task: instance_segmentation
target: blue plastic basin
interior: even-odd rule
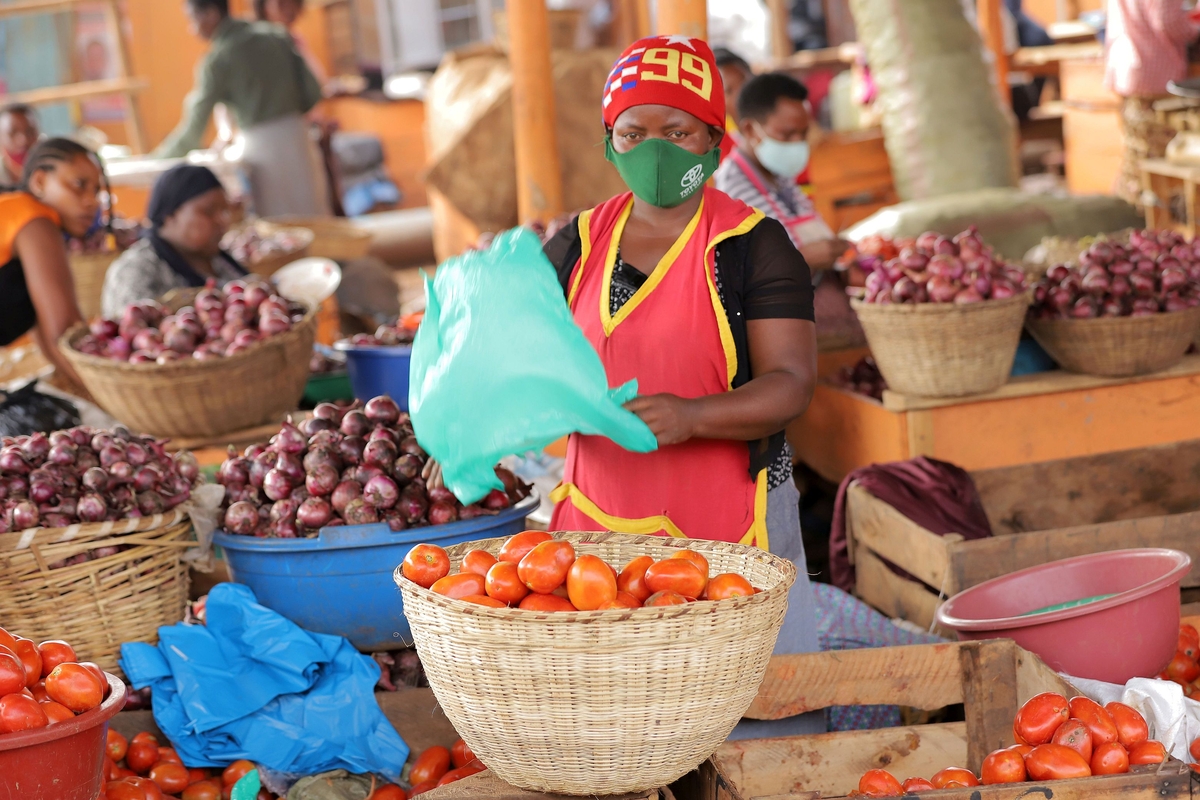
[[[408,345],[390,346],[365,346],[353,345],[348,342],[338,342],[334,347],[345,354],[347,359],[347,369],[354,397],[365,402],[377,396],[388,395],[404,410],[408,410],[409,376],[412,347]]]
[[[308,630],[347,637],[358,650],[371,651],[401,648],[411,644],[410,630],[403,612],[402,596],[391,575],[413,546],[422,542],[446,546],[479,539],[508,536],[524,530],[526,516],[538,507],[537,494],[496,515],[442,525],[410,529],[393,534],[385,523],[324,528],[315,539],[268,539],[217,532],[213,541],[223,549],[232,580],[253,588],[259,602]]]

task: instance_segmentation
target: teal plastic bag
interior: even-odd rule
[[[501,485],[492,468],[502,457],[541,448],[571,432],[604,436],[630,451],[648,452],[658,448],[655,436],[639,418],[621,406],[637,394],[636,380],[610,391],[603,364],[572,318],[554,269],[544,255],[536,235],[520,227],[496,237],[490,250],[465,253],[440,266],[432,283],[426,276],[426,312],[414,342],[411,362],[409,408],[416,436],[424,449],[441,464],[446,485],[463,503],[473,503]]]

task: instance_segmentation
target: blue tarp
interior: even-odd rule
[[[375,772],[397,781],[410,750],[380,710],[373,693],[380,669],[372,659],[357,652],[345,638],[306,631],[258,602],[250,588],[239,584],[221,583],[208,594],[205,625],[180,624],[159,629],[159,644],[123,643],[120,664],[135,688],[152,687],[153,718],[189,767],[220,766],[245,758],[280,773],[311,774],[341,768],[357,773]]]

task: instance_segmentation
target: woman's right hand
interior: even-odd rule
[[[444,488],[444,482],[441,465],[431,457],[426,463],[422,469],[421,476],[426,482],[427,488]]]

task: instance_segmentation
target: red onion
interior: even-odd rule
[[[286,475],[273,467],[266,475],[264,479],[263,490],[268,498],[275,501],[280,500],[288,496],[292,490],[293,486]]]
[[[34,502],[39,504],[46,503],[53,499],[57,493],[56,485],[47,481],[43,480],[41,481],[31,481],[29,488],[29,498]]]
[[[98,493],[88,493],[79,498],[77,505],[77,514],[82,522],[98,522],[104,520],[109,510],[104,500]]]
[[[511,503],[507,495],[502,491],[494,489],[481,501],[481,505],[488,510],[501,510],[510,507]]]
[[[248,471],[248,482],[253,486],[257,488],[262,488],[266,474],[275,466],[278,456],[274,451],[264,451],[249,461]]]
[[[273,523],[283,520],[291,521],[295,520],[300,504],[290,498],[286,498],[277,501],[271,506],[269,520]]]
[[[279,452],[275,462],[274,469],[282,473],[292,485],[298,484],[303,482],[305,478],[305,472],[302,465],[301,459],[295,454],[291,452]]]
[[[15,530],[25,530],[39,526],[40,517],[37,507],[32,501],[25,500],[17,503],[12,510],[12,528]]]
[[[351,410],[345,414],[340,425],[340,431],[348,437],[363,437],[368,433],[371,427],[370,422],[362,411],[356,410]]]
[[[366,404],[363,412],[369,421],[377,425],[394,426],[399,419],[400,409],[396,402],[387,396],[380,396],[370,399]]]
[[[439,487],[430,487],[426,492],[427,497],[431,503],[442,502],[453,504],[457,503],[457,499],[450,490],[443,486]]]
[[[363,492],[363,486],[355,481],[350,481],[346,480],[339,483],[335,488],[331,495],[330,500],[334,510],[339,514],[343,513],[345,508],[351,501],[361,497]]]
[[[305,485],[302,483],[293,488],[288,497],[298,503],[301,503],[310,496]]]
[[[428,520],[431,525],[437,525],[446,524],[458,520],[458,511],[454,505],[446,502],[435,502],[429,508],[427,514]]]
[[[1005,299],[1015,296],[1019,291],[1006,281],[996,281],[993,286],[992,295],[992,299],[998,300]]]
[[[125,448],[122,443],[114,442],[104,447],[99,453],[100,463],[102,467],[109,467],[118,462],[125,462]]]
[[[1097,316],[1097,308],[1094,300],[1089,297],[1081,297],[1076,302],[1069,313],[1075,319],[1093,318]]]
[[[30,466],[24,455],[19,447],[9,446],[0,450],[0,470],[6,473],[27,474],[30,470]]]
[[[313,410],[313,414],[315,418],[327,420],[340,425],[341,413],[337,406],[331,403],[319,403]]]
[[[73,522],[72,517],[66,514],[55,512],[49,512],[41,515],[41,523],[43,527],[50,528],[61,528],[70,526]],[[95,551],[89,551],[90,554]]]
[[[136,492],[148,491],[155,488],[158,484],[160,479],[160,475],[153,467],[147,466],[143,466],[136,471],[133,476],[132,483],[133,490]]]
[[[360,436],[352,435],[346,435],[338,444],[338,452],[343,463],[349,465],[358,465],[362,460],[365,447],[365,442]]]
[[[330,464],[323,463],[308,471],[305,481],[305,486],[310,495],[321,497],[329,495],[339,486],[339,476],[337,470]]]
[[[282,424],[280,431],[271,440],[272,447],[277,451],[295,454],[303,452],[307,443],[307,437],[288,420]]]
[[[333,516],[333,510],[329,503],[324,499],[316,497],[311,497],[301,504],[296,515],[297,521],[307,529],[319,529],[326,526]]]
[[[298,427],[301,432],[308,438],[311,445],[311,438],[320,431],[331,431],[337,429],[332,421],[315,417],[309,417],[300,423]]]
[[[395,509],[390,509],[384,513],[384,519],[392,532],[399,532],[407,529],[407,524],[402,514]]]
[[[378,475],[370,479],[365,485],[363,491],[363,498],[370,504],[376,508],[385,509],[394,507],[399,498],[399,489],[394,481],[383,475]]]
[[[403,515],[407,523],[411,525],[416,524],[424,517],[428,509],[428,504],[424,495],[423,490],[417,489],[413,484],[403,490],[396,507]]]
[[[193,484],[198,480],[200,472],[198,461],[194,455],[188,451],[179,451],[173,457],[176,468],[181,476],[188,482]]]
[[[377,467],[381,469],[388,469],[392,467],[398,455],[396,446],[390,440],[376,439],[367,443],[364,448],[362,460],[365,465]]]
[[[49,440],[45,434],[40,432],[36,432],[25,439],[21,446],[22,451],[28,461],[34,464],[39,464],[48,456],[50,449]]]
[[[319,431],[310,438],[308,444],[310,448],[328,448],[336,455],[338,446],[342,439],[342,434],[335,430],[329,430],[327,431]]]
[[[62,465],[70,465],[74,463],[77,453],[77,449],[73,444],[67,443],[63,443],[52,446],[48,454],[48,460],[52,463]]]
[[[416,438],[412,436],[408,436],[403,439],[400,444],[400,452],[416,456],[424,460],[428,458],[426,451],[421,447]]]
[[[287,317],[275,314],[271,314],[261,318],[257,329],[265,336],[271,336],[283,333],[291,329],[292,325],[291,320]]]
[[[119,461],[112,464],[108,467],[108,473],[110,477],[110,483],[115,484],[123,484],[130,483],[133,479],[135,471],[133,467],[127,462],[123,461]]]
[[[339,458],[328,448],[313,446],[305,455],[302,462],[302,466],[306,472],[311,472],[319,467],[323,465],[331,467],[336,471],[340,468]]]
[[[380,440],[389,442],[394,445],[398,444],[399,439],[394,431],[381,425],[375,427],[370,433],[367,438],[368,445],[372,441]]]
[[[472,504],[463,507],[458,510],[459,520],[468,520],[491,515],[497,513],[489,511],[476,504]]]
[[[379,521],[378,513],[374,507],[366,502],[360,497],[349,502],[341,514],[347,525],[373,524]]]
[[[137,507],[144,516],[151,516],[162,513],[164,509],[164,504],[162,496],[158,492],[152,491],[145,491],[136,495]]]
[[[239,501],[230,505],[225,514],[224,521],[226,529],[235,534],[248,535],[254,532],[259,522],[258,512],[254,505],[246,501]]]
[[[958,292],[953,301],[957,304],[964,304],[984,301],[983,296],[973,287],[968,287]]]

